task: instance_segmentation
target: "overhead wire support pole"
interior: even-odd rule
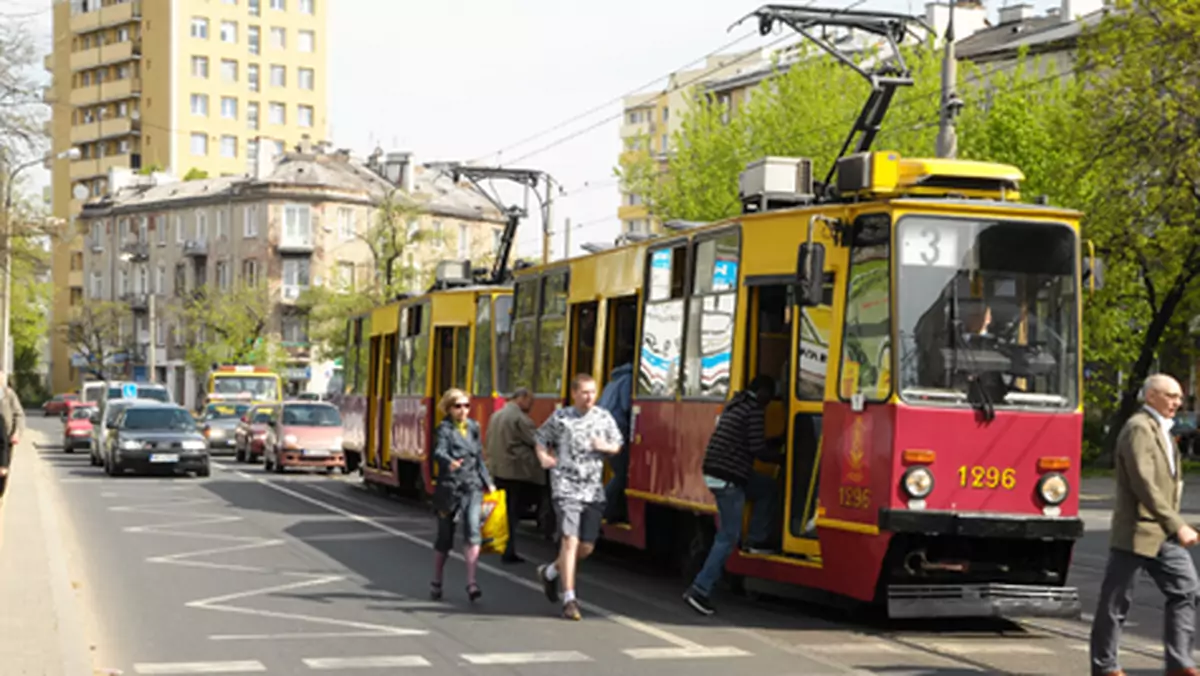
[[[957,62],[955,50],[954,11],[957,0],[949,0],[949,13],[945,39],[942,69],[942,97],[936,153],[939,158],[957,158],[957,149],[956,118],[963,105],[956,91],[957,69]]]
[[[853,142],[856,153],[869,151],[898,87],[913,85],[911,71],[900,50],[900,43],[910,36],[916,36],[912,25],[919,26],[928,35],[934,33],[928,24],[919,17],[898,13],[841,9],[823,9],[789,5],[769,4],[761,7],[740,20],[735,26],[751,17],[758,17],[760,34],[768,35],[777,22],[787,25],[842,63],[852,68],[866,79],[871,87],[871,92],[825,179],[827,185],[832,181],[838,160],[845,155]],[[831,42],[810,30],[818,27],[841,27],[877,35],[887,40],[892,52],[891,58],[883,58],[877,67],[868,68],[857,62]]]

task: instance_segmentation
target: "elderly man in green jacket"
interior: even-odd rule
[[[3,385],[3,392],[0,396],[0,497],[6,490],[13,449],[17,444],[24,431],[25,417],[22,406],[16,394],[8,384],[8,376],[6,372],[0,371],[0,381]]]
[[[516,528],[523,505],[540,501],[546,473],[538,461],[535,450],[535,427],[528,413],[533,406],[534,397],[527,388],[522,387],[515,390],[504,407],[489,419],[486,435],[486,451],[488,468],[498,488],[506,492],[506,507],[509,523],[509,537],[502,559],[503,563],[518,563],[525,560],[516,553]]]

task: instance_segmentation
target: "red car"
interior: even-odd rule
[[[234,444],[237,462],[257,462],[263,455],[264,443],[277,412],[277,404],[260,404],[253,407],[243,415],[234,432],[235,437]]]
[[[66,453],[73,453],[77,448],[90,449],[92,438],[93,427],[90,419],[91,415],[97,411],[96,407],[84,406],[73,406],[71,410],[69,416],[65,422],[63,434],[63,448]]]
[[[79,398],[77,394],[59,394],[44,403],[43,410],[45,417],[56,416],[62,416],[66,411],[70,402],[78,401]]]
[[[338,468],[347,473],[343,448],[343,429],[342,420],[337,408],[325,402],[301,401],[288,401],[280,405],[278,415],[269,429],[264,445],[264,469],[282,473],[286,467],[324,468],[328,473]]]

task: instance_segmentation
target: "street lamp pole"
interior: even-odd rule
[[[80,155],[80,151],[73,147],[67,150],[52,156],[48,156],[26,162],[8,170],[8,159],[7,152],[0,152],[5,164],[3,214],[3,229],[0,233],[0,244],[3,248],[3,290],[2,299],[3,309],[0,313],[0,366],[8,373],[12,373],[13,361],[13,343],[11,333],[12,242],[13,240],[11,226],[13,199],[13,187],[20,172],[34,165],[43,163],[48,159],[77,159]]]

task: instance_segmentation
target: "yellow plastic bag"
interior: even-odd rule
[[[501,554],[505,551],[510,534],[506,508],[506,493],[502,488],[483,495],[481,510],[481,534],[482,538],[481,553]]]

